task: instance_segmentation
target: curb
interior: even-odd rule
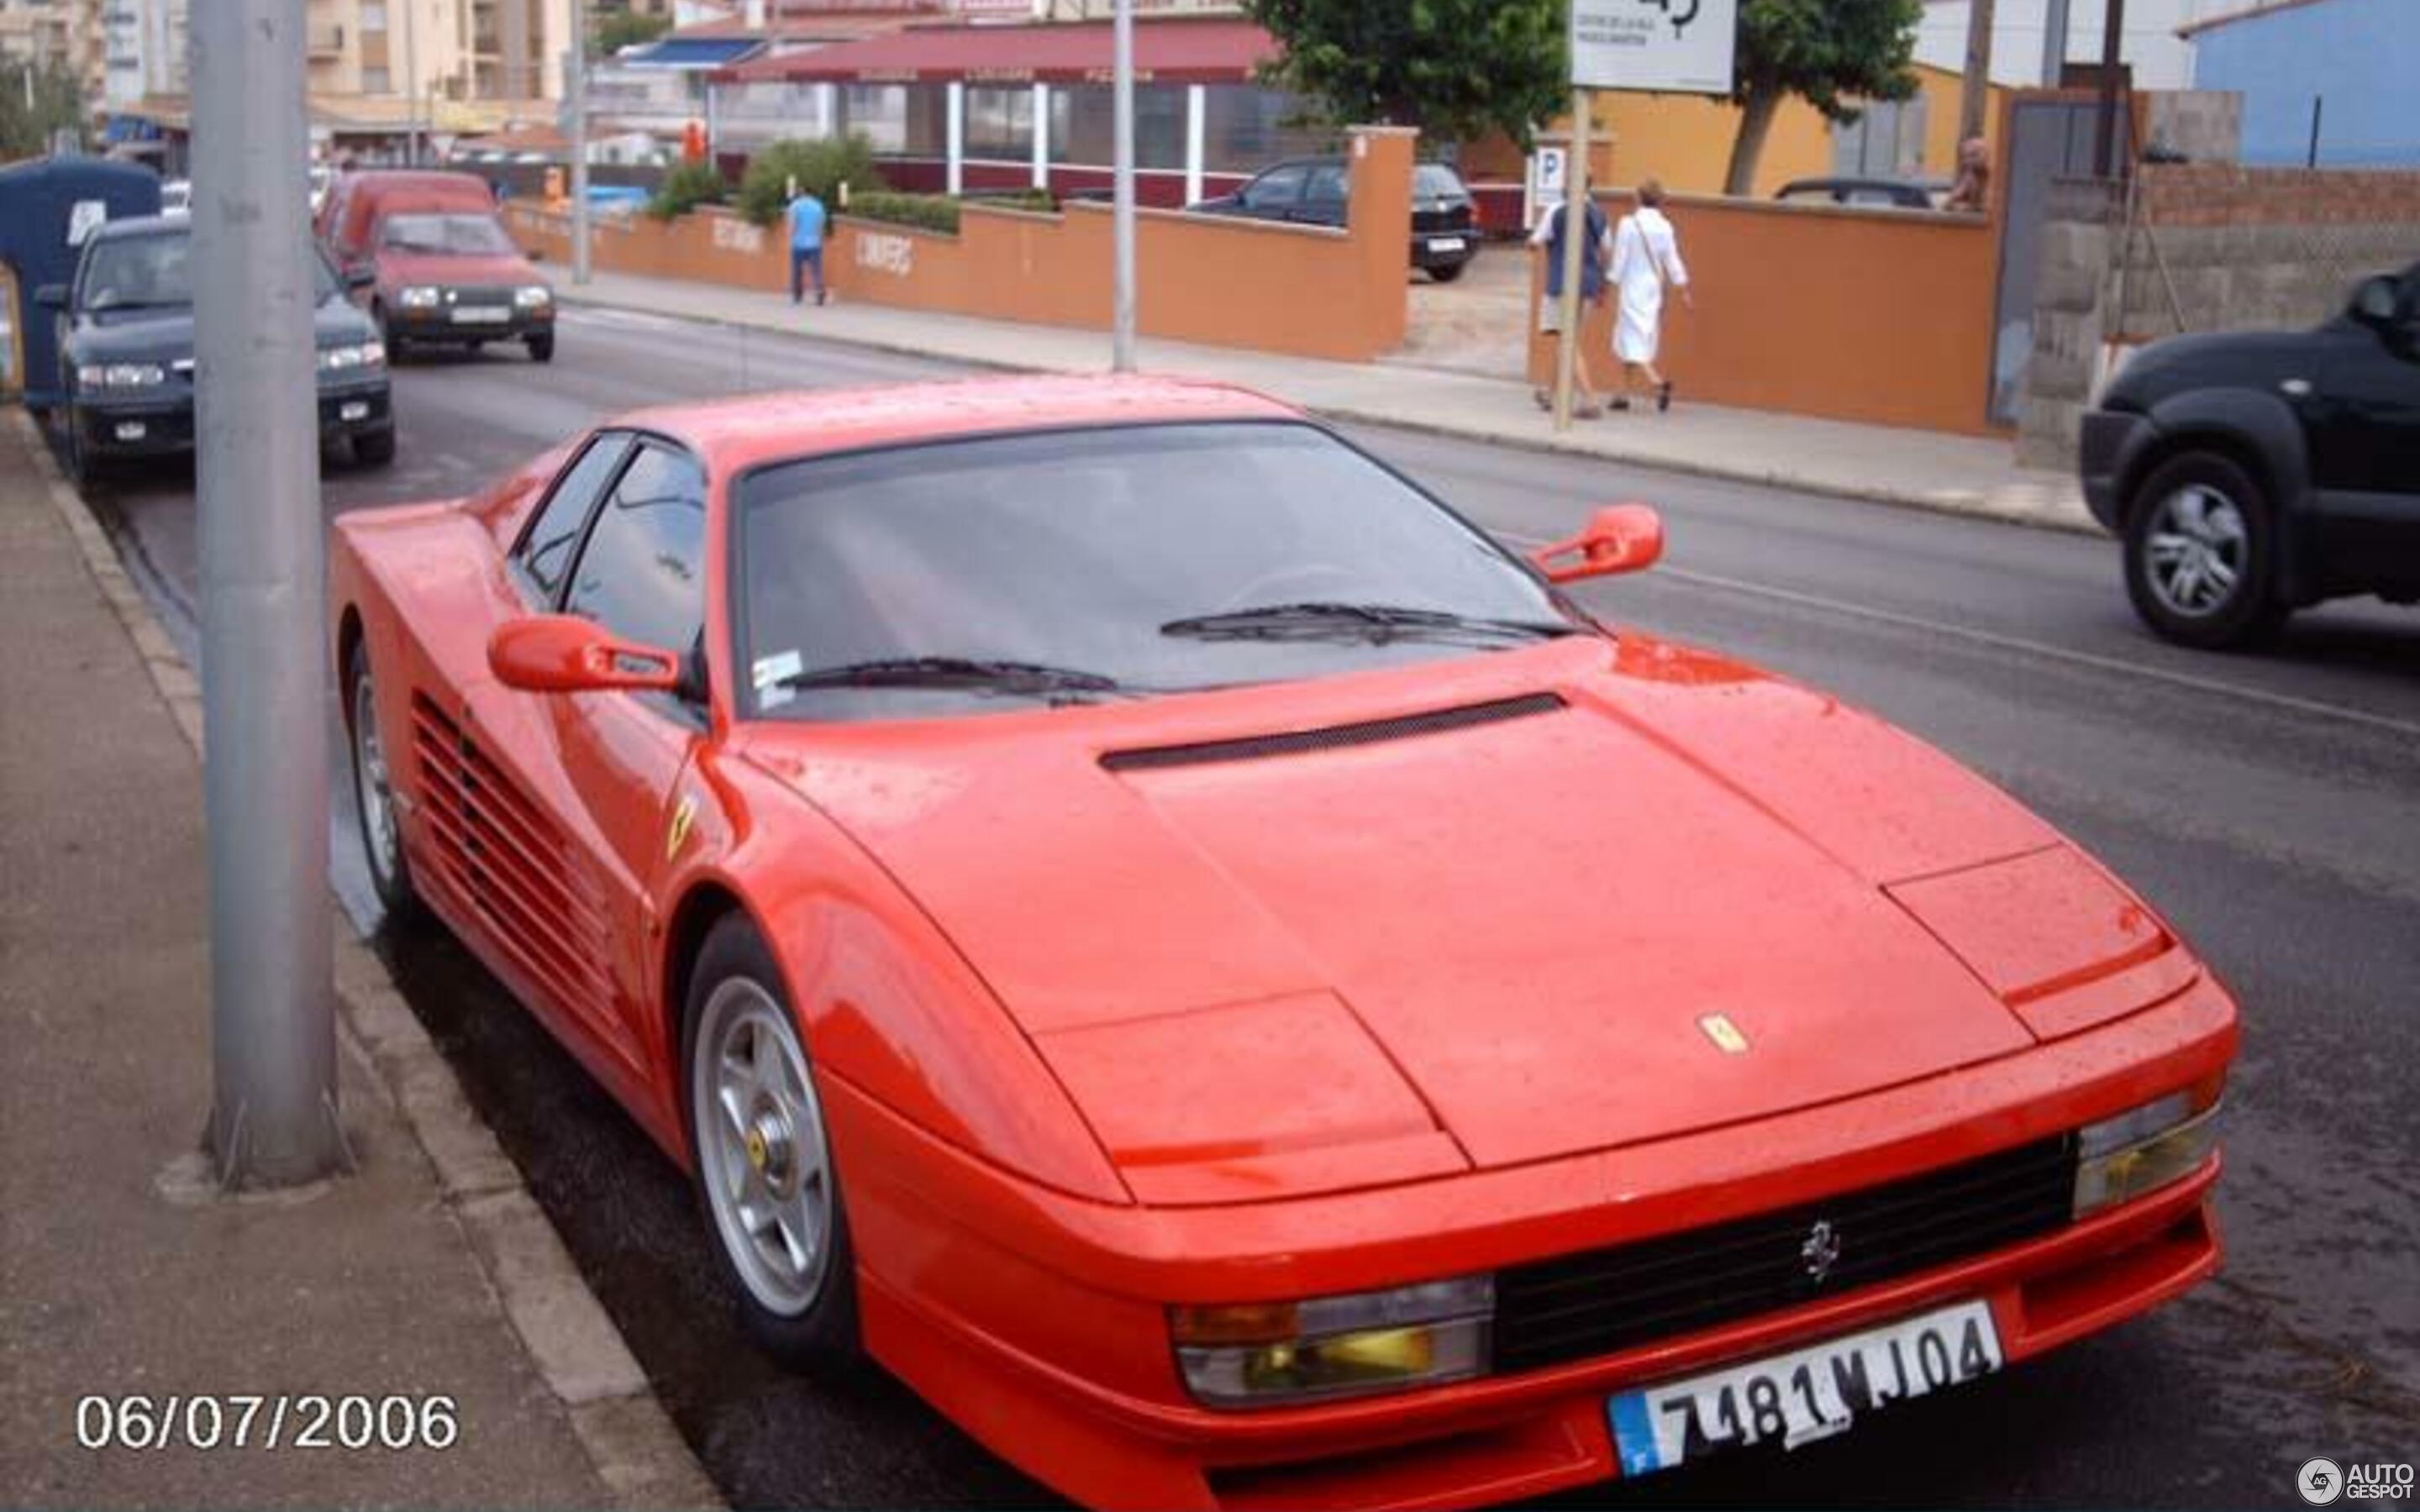
[[[1814,496],[2087,536],[2105,533],[2086,514],[1995,504],[1986,495],[1959,498],[1875,486],[1856,487],[1770,469],[1724,464],[1720,461],[1603,450],[1547,436],[1518,435],[1342,406],[1311,403],[1296,406],[1304,412],[1333,423],[1369,425],[1530,454],[1577,459],[1782,489]],[[996,373],[1062,373],[1080,370],[1008,362],[857,334],[799,330],[757,320],[666,310],[603,298],[577,290],[557,295],[559,302],[598,310],[637,314],[716,329],[798,337],[895,356],[954,363],[969,368]]]
[[[363,944],[331,899],[338,1037],[346,1052],[365,1069],[427,1159],[444,1206],[466,1239],[532,1365],[563,1408],[585,1456],[604,1485],[628,1506],[721,1508],[726,1505],[657,1398],[646,1377],[493,1135],[464,1097],[458,1082],[374,953]],[[20,407],[9,417],[40,473],[54,510],[74,537],[88,571],[139,653],[153,682],[198,761],[205,751],[200,682],[146,605],[104,530],[58,470],[37,422]]]

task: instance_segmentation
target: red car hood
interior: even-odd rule
[[[2041,885],[2089,895],[2076,914],[2085,947],[2034,971],[2026,941],[1987,940],[2002,981],[1974,964],[1978,947],[1941,937],[1890,885],[2071,856],[2043,824],[1937,753],[1834,702],[1728,663],[1634,637],[1614,649],[1593,640],[1401,672],[1109,709],[967,718],[915,727],[760,731],[750,753],[852,830],[951,935],[1050,1061],[1140,1196],[1215,1201],[1524,1162],[1769,1115],[2001,1057],[2037,1042],[2018,1005],[2033,983],[2124,956],[2117,907],[2143,912],[2079,857]],[[1477,708],[1433,728],[1391,723],[1277,751],[1205,744]],[[1954,890],[1955,925],[1991,918],[1989,885]]]
[[[467,255],[410,253],[396,249],[383,249],[377,254],[377,266],[381,285],[390,287],[430,285],[462,286],[520,286],[545,282],[525,258],[509,255]]]

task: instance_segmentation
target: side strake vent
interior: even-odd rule
[[[611,987],[597,945],[605,933],[604,909],[580,869],[571,864],[568,842],[504,776],[471,735],[424,696],[414,693],[411,731],[423,775],[422,807],[437,866],[427,883],[447,892],[484,921],[502,949],[533,981],[576,1010],[588,1012],[606,1001]]]
[[[1147,770],[1311,753],[1466,729],[1555,712],[1566,707],[1563,698],[1548,692],[1372,721],[1311,730],[1210,742],[1109,752],[1101,757],[1102,767],[1114,772]]]

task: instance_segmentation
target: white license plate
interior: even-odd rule
[[[1846,1430],[1858,1413],[1973,1381],[2001,1368],[2005,1361],[1988,1304],[1975,1301],[1759,1361],[1613,1396],[1606,1408],[1624,1476],[1647,1474],[1729,1449],[1774,1441],[1791,1448]]]
[[[1464,238],[1448,238],[1446,239],[1431,239],[1428,242],[1428,248],[1433,253],[1458,253],[1466,249],[1467,243]]]
[[[455,324],[501,324],[508,320],[510,312],[503,307],[458,307],[453,310],[451,317]]]

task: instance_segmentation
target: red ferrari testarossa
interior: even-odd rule
[[[423,903],[460,935],[688,1170],[749,1332],[784,1358],[873,1356],[995,1451],[1081,1502],[1137,1506],[1440,1506],[1670,1468],[1728,1447],[1807,1442],[1895,1401],[1957,1386],[2170,1299],[2214,1272],[2215,1111],[2238,1031],[2229,995],[2152,910],[2040,819],[1934,750],[1815,691],[1592,619],[1558,585],[1652,563],[1662,526],[1636,505],[1524,562],[1383,464],[1280,405],[1228,389],[1151,380],[1026,379],[743,399],[640,413],[598,427],[470,500],[347,515],[335,528],[333,603],[366,850],[390,908]]]

